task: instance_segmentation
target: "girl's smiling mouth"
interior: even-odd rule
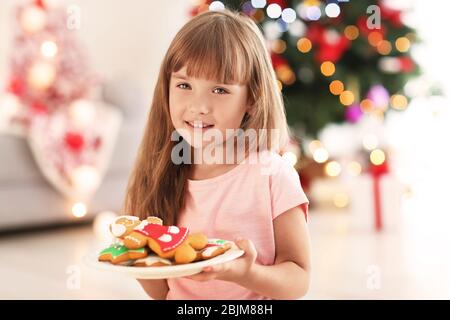
[[[206,130],[213,127],[215,125],[211,124],[205,123],[201,121],[196,120],[194,121],[185,121],[185,124],[189,127],[195,129],[199,129]]]

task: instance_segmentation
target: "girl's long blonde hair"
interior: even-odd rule
[[[144,134],[133,170],[129,180],[123,211],[127,214],[138,216],[143,219],[151,215],[160,217],[166,225],[177,225],[177,214],[184,208],[188,175],[192,165],[188,164],[174,164],[171,160],[172,149],[176,143],[170,139],[175,129],[170,118],[169,107],[169,89],[171,74],[186,66],[188,76],[216,80],[220,83],[235,83],[246,84],[248,89],[248,104],[253,111],[245,115],[241,125],[242,129],[262,129],[258,139],[266,139],[268,148],[272,148],[271,129],[277,129],[277,145],[283,147],[289,139],[289,134],[282,97],[265,43],[264,37],[256,24],[248,17],[243,14],[227,10],[204,12],[189,20],[175,36],[162,62]]]

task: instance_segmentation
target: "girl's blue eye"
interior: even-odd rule
[[[179,87],[181,89],[186,89],[179,86],[185,86],[189,87],[189,85],[185,83],[182,83],[176,86]]]
[[[217,93],[220,94],[227,94],[228,93],[225,89],[221,88],[217,88],[215,89],[214,90],[214,91],[219,90],[221,91]]]

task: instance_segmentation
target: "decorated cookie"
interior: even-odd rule
[[[195,261],[206,260],[213,258],[222,254],[229,250],[232,246],[230,241],[219,239],[209,239],[207,244],[205,248],[197,252],[197,256],[195,260]]]
[[[116,219],[110,227],[112,234],[123,241],[124,246],[130,249],[139,249],[147,246],[161,258],[170,259],[174,259],[177,264],[189,263],[195,260],[197,256],[197,250],[202,250],[207,244],[208,238],[203,233],[189,234],[189,228],[173,226],[164,226],[163,222],[160,218],[152,216],[143,221],[134,216],[121,216]]]
[[[129,249],[120,243],[116,243],[105,249],[100,252],[98,259],[99,261],[108,262],[115,264],[126,264],[130,260],[138,259],[146,257],[148,255],[148,251],[146,248],[134,249]]]
[[[172,226],[165,226],[149,223],[141,224],[138,228],[134,229],[139,233],[154,241],[156,245],[158,245],[161,252],[165,253],[177,248],[186,240],[189,233],[188,228]]]
[[[110,225],[110,231],[115,238],[121,239],[128,234],[133,231],[135,227],[139,225],[141,222],[139,218],[135,216],[127,216],[123,215],[125,216],[120,216],[116,218],[114,222]]]
[[[191,234],[190,236],[188,228],[172,226],[162,226],[153,224],[149,224],[140,229],[136,229],[136,231],[148,237],[148,245],[157,255],[163,258],[173,258],[177,264],[189,263],[195,260],[196,256],[196,249],[200,249],[205,247],[207,243],[207,237],[202,234]]]
[[[155,267],[172,265],[172,263],[170,260],[162,258],[156,255],[151,255],[144,258],[136,260],[132,265],[138,267]]]
[[[189,228],[173,226],[162,226],[162,220],[156,217],[150,217],[139,223],[130,233],[127,228],[127,233],[122,236],[125,246],[131,249],[135,249],[144,247],[148,245],[152,251],[156,253],[159,257],[167,259],[174,259],[177,264],[189,263],[195,260],[197,255],[196,250],[201,250],[207,245],[207,237],[203,234],[199,233],[193,234],[189,234]],[[132,223],[122,221],[120,223],[130,224]]]

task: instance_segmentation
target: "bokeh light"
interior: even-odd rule
[[[334,74],[335,72],[335,64],[330,61],[326,61],[322,63],[320,67],[321,73],[326,76],[330,76]]]
[[[407,98],[403,95],[399,94],[395,94],[394,96],[393,94],[390,100],[390,101],[392,108],[399,110],[403,110],[407,108],[408,102]]]
[[[356,161],[352,161],[347,165],[347,169],[350,175],[355,176],[356,176],[360,175],[362,171],[362,167],[360,163]]]
[[[329,161],[325,166],[325,172],[328,176],[333,177],[334,177],[338,176],[341,172],[341,165],[336,161]]]
[[[355,40],[359,35],[359,30],[356,26],[352,25],[348,25],[344,30],[344,34],[347,39],[351,40]]]
[[[291,8],[285,8],[282,12],[281,16],[282,20],[286,22],[287,23],[291,23],[295,21],[296,19],[296,11]]]
[[[347,90],[344,90],[340,95],[340,101],[344,106],[348,106],[352,104],[353,104],[354,100],[355,100],[354,95],[351,91]]]
[[[212,11],[221,11],[225,9],[225,8],[224,4],[220,1],[213,1],[209,6],[209,10]]]
[[[338,208],[344,208],[348,206],[349,202],[349,198],[348,194],[341,192],[337,193],[333,196],[333,204]]]
[[[40,49],[43,56],[48,58],[52,58],[57,54],[58,50],[58,48],[55,42],[51,41],[46,41],[42,43]]]
[[[377,136],[373,134],[366,134],[363,138],[362,144],[365,149],[371,151],[369,150],[373,150],[378,147],[379,141]]]
[[[72,215],[77,218],[81,218],[85,216],[87,213],[87,209],[86,205],[82,202],[78,202],[72,205]]]
[[[344,90],[344,84],[339,80],[334,80],[330,83],[329,88],[330,92],[334,95],[340,95]]]
[[[269,17],[274,19],[279,18],[282,12],[282,11],[281,7],[277,4],[270,4],[266,9],[267,14]]]
[[[325,10],[326,15],[331,18],[335,18],[339,16],[340,12],[340,8],[338,4],[334,3],[328,3],[330,4],[326,5]]]
[[[369,44],[375,47],[383,40],[383,38],[382,34],[378,31],[371,31],[368,36],[368,40]]]
[[[318,163],[324,163],[328,160],[329,156],[329,155],[328,151],[324,148],[322,147],[318,147],[313,153],[313,159]]]
[[[266,4],[266,0],[251,0],[251,3],[254,8],[264,8]]]
[[[400,37],[395,41],[395,45],[398,51],[403,52],[407,52],[409,49],[411,44],[409,39],[405,37]]]
[[[312,46],[312,45],[311,41],[307,38],[300,38],[297,42],[297,48],[300,52],[305,53],[309,52],[311,50]]]
[[[385,159],[385,154],[382,150],[378,149],[374,149],[370,154],[370,161],[375,165],[380,165],[384,163]]]

